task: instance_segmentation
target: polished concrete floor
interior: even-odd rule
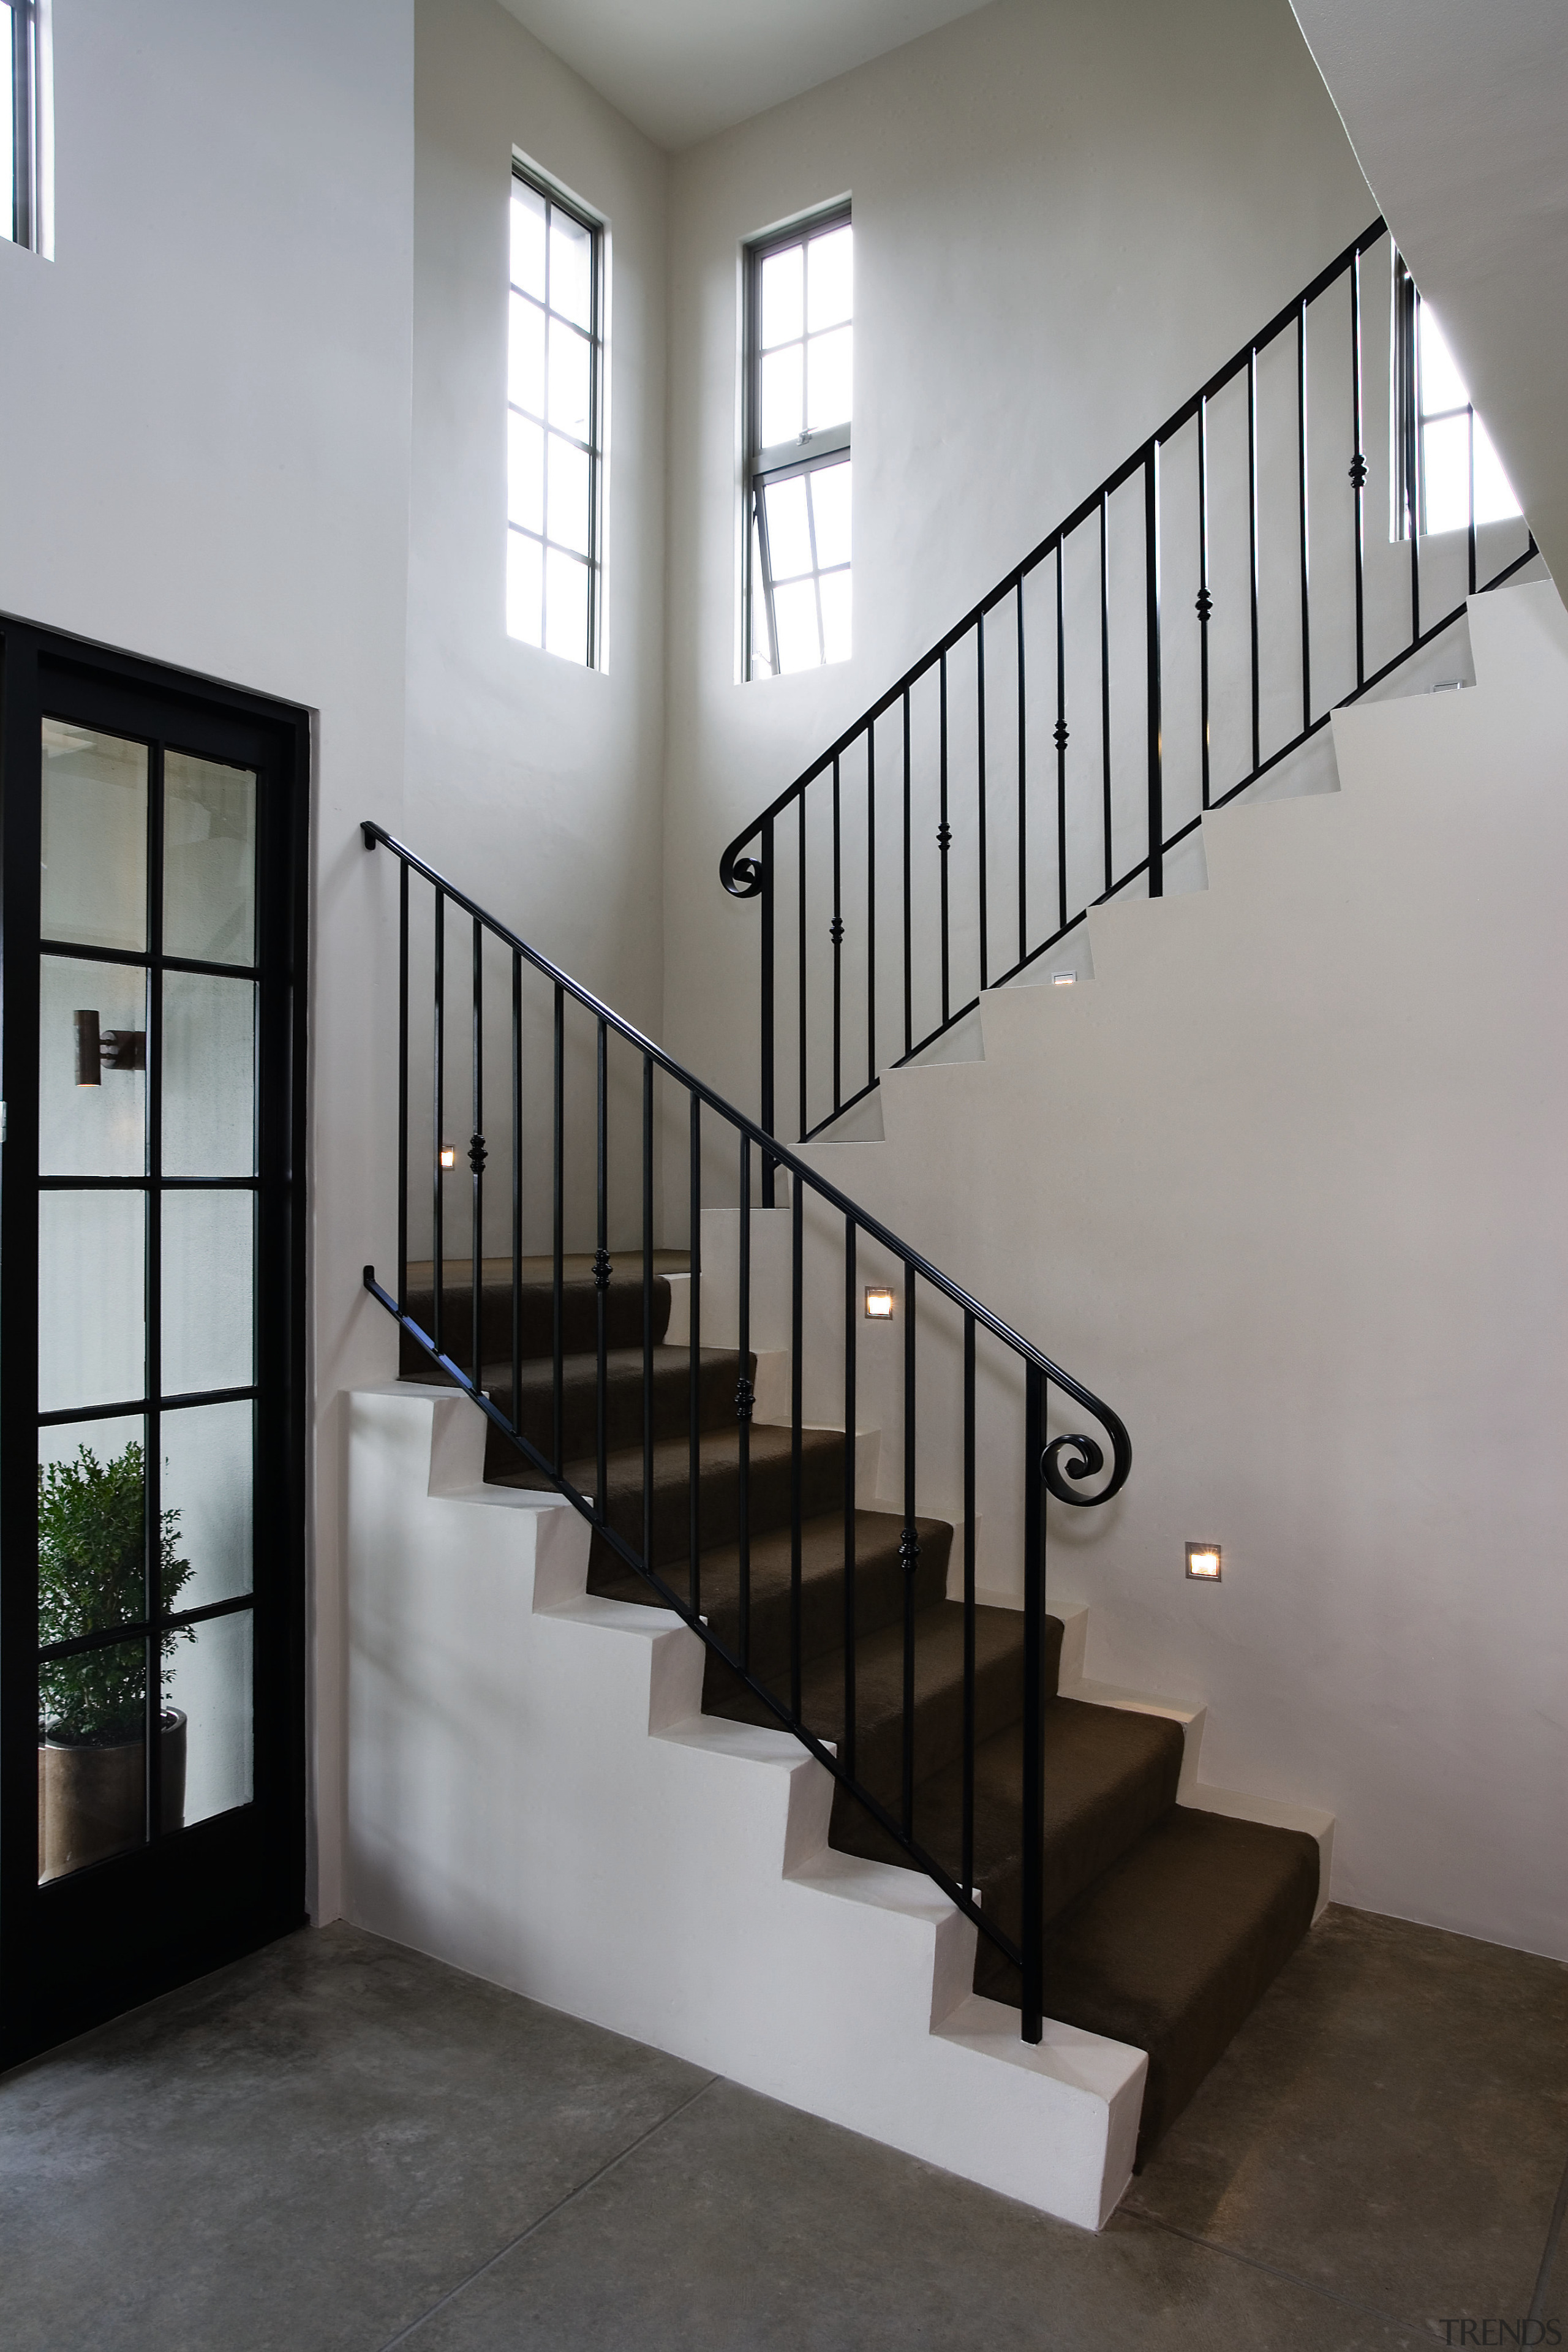
[[[666,2057],[342,1927],[298,1936],[0,2079],[0,2345],[5,2352],[915,2352],[1022,2347],[1335,2347],[1568,2343],[1568,2253],[1547,2260],[1568,2159],[1568,1971],[1555,1964],[1378,1916],[1333,1908],[1300,1950],[1098,2239]]]

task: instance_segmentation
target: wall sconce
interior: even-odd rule
[[[146,1070],[146,1031],[102,1029],[97,1010],[77,1010],[74,1014],[76,1081],[78,1087],[100,1086],[102,1069]]]
[[[1076,971],[1055,971],[1051,976],[1051,985],[1058,987],[1076,984]]]
[[[1208,1542],[1188,1542],[1185,1547],[1185,1571],[1187,1578],[1198,1580],[1219,1581],[1222,1577],[1222,1550],[1219,1545]]]
[[[439,1167],[444,1171],[450,1171],[455,1168],[457,1156],[456,1148],[449,1145],[444,1145],[439,1149],[438,1159]]]
[[[864,1295],[864,1312],[868,1319],[891,1319],[894,1312],[894,1291],[888,1287],[867,1286]]]

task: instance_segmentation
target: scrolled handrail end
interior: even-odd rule
[[[1109,1502],[1124,1486],[1131,1470],[1131,1445],[1126,1428],[1110,1410],[1104,1410],[1104,1423],[1111,1443],[1111,1473],[1104,1486],[1093,1494],[1076,1493],[1067,1481],[1079,1482],[1098,1475],[1106,1466],[1106,1451],[1098,1439],[1081,1432],[1059,1434],[1042,1450],[1039,1473],[1051,1496],[1074,1507],[1095,1507]]]
[[[720,869],[721,884],[728,894],[739,899],[750,899],[762,892],[764,876],[762,861],[758,857],[736,856],[737,844],[724,852]]]

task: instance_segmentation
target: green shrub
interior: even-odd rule
[[[143,1448],[133,1441],[118,1457],[102,1464],[85,1444],[74,1461],[40,1465],[38,1561],[40,1642],[46,1645],[144,1618],[145,1482]],[[144,1643],[134,1640],[50,1662],[40,1668],[40,1713],[51,1738],[103,1745],[139,1738],[143,1735]],[[179,1513],[172,1508],[162,1513],[160,1577],[163,1610],[169,1612],[193,1572],[187,1560],[175,1556]],[[176,1640],[194,1641],[195,1629],[165,1632],[161,1642],[160,1695]]]

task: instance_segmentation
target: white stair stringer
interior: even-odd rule
[[[1147,2062],[1142,2052],[1051,2021],[1037,2049],[1017,2039],[1016,2013],[971,1991],[976,1931],[921,1874],[844,1856],[827,1846],[832,1778],[787,1735],[701,1716],[702,1643],[668,1612],[587,1594],[588,1525],[559,1497],[483,1485],[484,1420],[451,1391],[397,1383],[353,1391],[346,1400],[349,1658],[348,1912],[357,1924],[574,2015],[625,2033],[1084,2227],[1102,2226],[1130,2179]]]

